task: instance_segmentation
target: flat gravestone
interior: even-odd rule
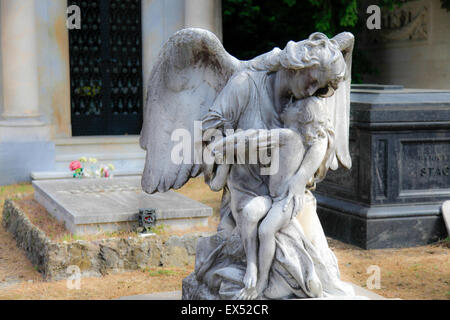
[[[141,188],[141,177],[123,177],[108,179],[74,179],[33,181],[36,201],[45,207],[49,213],[59,220],[64,222],[67,229],[71,232],[77,234],[90,234],[105,231],[132,230],[137,227],[139,209],[156,209],[156,216],[157,224],[164,224],[175,230],[184,230],[198,226],[208,226],[208,217],[212,215],[212,208],[172,191],[150,195],[143,192]]]

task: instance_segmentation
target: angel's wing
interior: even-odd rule
[[[352,162],[349,150],[349,135],[350,113],[350,98],[351,76],[352,54],[354,43],[354,36],[348,32],[343,32],[332,38],[337,42],[342,53],[346,64],[346,73],[343,81],[339,85],[333,96],[326,98],[327,108],[330,113],[331,119],[334,126],[334,149],[335,154],[330,156],[330,168],[334,170],[338,169],[338,161],[343,166],[350,169],[352,165]]]
[[[177,189],[183,186],[189,178],[198,175],[200,171],[200,164],[194,164],[193,152],[191,155],[181,154],[182,162],[172,160],[172,152],[179,141],[172,141],[172,133],[178,129],[180,133],[185,132],[191,136],[191,151],[194,151],[194,143],[200,143],[193,140],[194,134],[194,122],[199,121],[212,105],[214,100],[226,84],[229,79],[240,67],[240,61],[227,53],[217,37],[212,33],[204,29],[189,28],[177,32],[165,43],[153,68],[149,79],[147,95],[144,111],[144,117],[143,126],[140,137],[140,146],[147,151],[147,157],[142,179],[142,189],[148,193],[165,192],[172,188]]]

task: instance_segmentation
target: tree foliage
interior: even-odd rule
[[[359,7],[361,1],[352,0],[222,0],[223,9],[224,43],[227,50],[232,54],[241,59],[249,59],[270,50],[275,46],[283,48],[289,40],[301,40],[307,38],[312,32],[319,31],[331,37],[342,31],[349,31],[355,34],[361,29],[366,27],[366,20],[360,18],[359,13],[365,14],[365,9]],[[363,74],[375,72],[372,65],[356,41],[353,59],[353,78],[355,82],[361,82]],[[402,4],[405,0],[379,0],[378,4],[391,9]],[[450,6],[450,0],[442,0],[442,5]]]
[[[448,10],[446,11],[450,11],[450,0],[441,0],[441,6],[442,8]]]

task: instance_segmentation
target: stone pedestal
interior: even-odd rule
[[[368,249],[422,245],[433,242],[445,236],[446,232],[441,213],[442,203],[450,197],[450,116],[450,91],[400,89],[390,86],[373,86],[362,85],[353,87],[351,98],[351,115],[350,148],[352,156],[353,166],[351,170],[340,169],[334,172],[329,171],[325,180],[319,184],[315,193],[318,203],[318,214],[326,234],[337,239]]]

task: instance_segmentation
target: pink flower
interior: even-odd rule
[[[81,164],[80,161],[72,161],[69,166],[70,170],[73,171],[77,170],[77,169],[81,168]]]
[[[109,173],[108,169],[104,169],[104,177],[107,178],[109,177]]]

